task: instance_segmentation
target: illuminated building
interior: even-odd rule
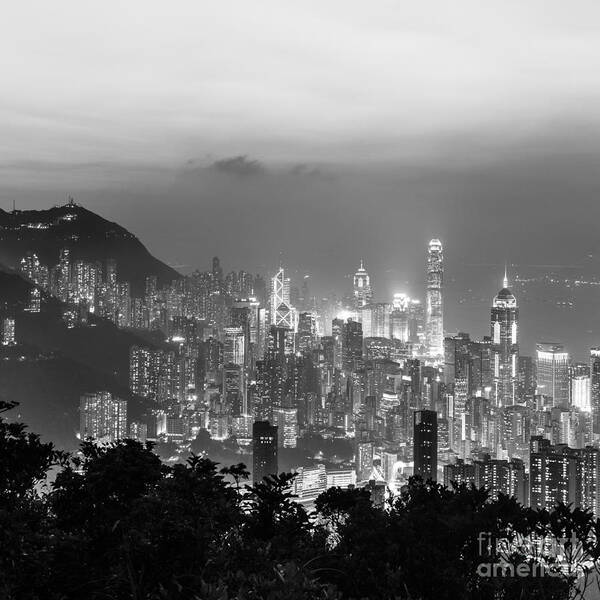
[[[278,443],[279,447],[288,448],[294,448],[297,446],[298,428],[298,410],[295,408],[277,408],[273,410],[273,418],[278,430]]]
[[[442,293],[443,285],[443,250],[441,242],[437,239],[432,239],[428,246],[427,269],[426,312],[426,336],[427,354],[430,359],[434,361],[439,361],[443,360],[444,351],[443,346],[444,333],[443,326],[443,297]]]
[[[429,479],[437,481],[437,448],[438,444],[437,433],[437,412],[429,410],[414,411],[414,445],[413,449],[414,465],[414,474],[422,477],[425,481]]]
[[[277,448],[278,432],[276,426],[271,426],[268,421],[255,421],[252,429],[253,449],[253,480],[255,484],[261,482],[265,476],[278,474],[278,455]]]
[[[359,267],[354,276],[353,285],[354,308],[356,310],[371,303],[372,297],[372,292],[369,275],[364,266],[363,260],[361,259]]]
[[[280,267],[278,271],[271,281],[271,322],[274,326],[295,330],[296,326],[296,322],[295,309],[291,306],[290,299],[290,279],[285,277],[284,267]]]
[[[446,465],[443,468],[444,487],[445,486],[451,489],[452,483],[461,484],[475,484],[475,465],[471,463],[467,463],[462,459],[457,459],[455,463]]]
[[[127,401],[112,397],[110,392],[103,391],[84,394],[80,399],[80,435],[81,439],[91,438],[98,443],[113,442],[127,437]]]
[[[297,497],[298,501],[304,503],[313,501],[322,493],[327,490],[327,474],[325,465],[319,464],[312,467],[299,467],[296,471],[296,476],[293,483],[292,491]]]
[[[569,355],[561,344],[551,343],[538,343],[536,347],[537,349],[537,393],[551,397],[553,401],[553,406],[564,407],[568,407],[570,394],[570,362]]]
[[[352,469],[348,469],[344,470],[327,470],[327,488],[334,487],[347,488],[348,486],[356,484],[356,471]]]
[[[476,487],[489,490],[491,498],[496,499],[501,494],[511,497],[515,497],[518,501],[525,504],[527,501],[527,479],[524,464],[522,460],[516,458],[509,461],[503,460],[491,459],[489,455],[485,455],[482,460],[474,461],[475,475],[475,479],[474,483]]]
[[[243,367],[245,364],[245,339],[244,332],[242,327],[225,327],[223,330],[224,337],[223,350],[223,360],[225,364],[235,364]]]
[[[571,398],[571,406],[579,409],[585,412],[591,412],[590,368],[589,365],[585,364],[577,364],[572,367],[570,376]]]
[[[394,339],[400,340],[402,342],[408,342],[410,338],[409,321],[409,308],[410,298],[405,294],[394,294],[391,313],[390,314],[390,336]]]
[[[363,335],[362,326],[359,322],[349,319],[342,325],[342,367],[345,372],[355,372],[362,366],[363,346]]]
[[[298,322],[297,343],[299,351],[307,351],[313,349],[317,339],[316,315],[311,312],[303,312],[299,314]]]
[[[391,307],[389,303],[377,303],[372,304],[371,315],[371,336],[367,337],[371,337],[390,338],[390,319]]]
[[[577,478],[577,458],[571,449],[564,445],[554,446],[547,440],[534,435],[531,439],[530,468],[530,507],[535,508],[551,508],[559,501],[566,505],[576,502]]]
[[[29,294],[29,301],[28,305],[25,309],[26,312],[39,313],[41,309],[41,293],[39,287],[31,287]]]
[[[7,346],[16,345],[15,332],[15,319],[11,317],[5,317],[2,322],[2,345]]]
[[[373,469],[373,443],[368,441],[363,442],[358,442],[356,445],[356,455],[355,459],[356,465],[356,477],[357,483],[368,481],[371,477]]]
[[[590,349],[590,394],[593,428],[593,432],[596,436],[600,434],[600,347],[595,347]]]
[[[519,313],[516,299],[508,287],[508,281],[505,275],[502,288],[494,298],[491,311],[492,362],[493,382],[493,396],[496,406],[501,407],[512,405],[517,401],[518,369],[518,321]]]

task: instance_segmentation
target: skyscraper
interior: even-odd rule
[[[285,275],[284,269],[281,265],[279,269],[272,279],[271,292],[271,323],[276,326],[294,330],[296,326],[295,311],[291,305],[290,300],[290,280]]]
[[[369,275],[364,266],[362,258],[358,269],[354,276],[353,285],[354,305],[355,311],[362,307],[371,303],[372,297],[372,290]]]
[[[553,406],[563,407],[567,407],[569,403],[570,389],[570,362],[569,355],[561,344],[551,343],[538,343],[536,347],[537,349],[537,393],[553,398]]]
[[[419,475],[425,480],[430,479],[437,481],[437,412],[428,410],[414,411],[414,474]]]
[[[496,405],[502,407],[512,405],[516,402],[518,379],[518,319],[519,313],[516,299],[508,287],[508,280],[505,272],[503,287],[494,298],[491,311],[491,326],[493,373],[493,392]]]
[[[278,455],[277,451],[278,443],[278,427],[270,425],[269,421],[256,421],[253,425],[252,433],[253,439],[253,480],[255,484],[262,481],[264,477],[278,473]]]
[[[593,434],[600,434],[600,347],[595,347],[590,349],[590,394],[593,428]]]
[[[443,282],[443,250],[441,242],[437,239],[431,239],[428,249],[427,268],[426,318],[426,333],[427,353],[428,357],[434,361],[439,362],[443,360],[444,352],[443,339],[444,341],[443,324],[443,298],[442,294]]]

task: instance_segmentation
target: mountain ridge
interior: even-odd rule
[[[182,277],[180,273],[152,255],[137,237],[119,224],[108,220],[76,203],[71,201],[64,205],[41,210],[14,210],[10,212],[0,209],[0,263],[18,270],[20,260],[28,251],[35,252],[42,263],[52,265],[57,264],[61,248],[69,248],[73,260],[100,261],[104,263],[109,258],[117,260],[117,277],[120,282],[129,281],[135,295],[143,294],[146,276],[156,276],[159,286],[167,285]]]

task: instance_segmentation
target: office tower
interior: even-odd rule
[[[391,305],[388,303],[376,303],[372,304],[371,317],[371,335],[369,336],[364,335],[364,337],[369,337],[390,338],[390,321]]]
[[[223,399],[227,411],[230,411],[233,416],[248,415],[248,409],[246,401],[246,397],[243,367],[239,365],[231,363],[226,363],[223,368]]]
[[[2,345],[7,346],[16,345],[15,332],[15,319],[11,317],[4,317],[2,324]]]
[[[224,364],[233,364],[243,367],[245,364],[245,345],[246,337],[244,333],[244,329],[241,327],[225,327],[223,330],[224,337],[223,346],[223,358]]]
[[[273,418],[278,430],[278,446],[284,448],[296,448],[298,435],[298,408],[273,408]]]
[[[70,249],[64,248],[60,250],[57,277],[57,294],[60,300],[64,302],[69,302],[69,290],[71,274]]]
[[[414,411],[414,446],[413,450],[414,460],[414,474],[419,475],[425,480],[437,481],[437,412],[429,410]]]
[[[590,393],[592,417],[593,429],[593,433],[596,435],[600,434],[600,347],[594,347],[590,349]]]
[[[373,469],[373,442],[367,441],[359,441],[356,445],[356,455],[355,459],[356,477],[357,483],[361,483],[370,480]]]
[[[285,277],[284,267],[280,267],[278,271],[271,281],[271,323],[276,326],[294,330],[296,326],[295,317],[295,309],[291,306],[290,295],[290,279]]]
[[[372,292],[369,275],[364,266],[362,258],[358,269],[354,276],[353,283],[353,292],[354,308],[356,310],[371,303],[372,299]]]
[[[357,371],[362,365],[363,339],[362,324],[349,318],[342,326],[342,369],[348,373]]]
[[[110,392],[102,391],[84,394],[80,399],[80,439],[91,438],[98,443],[113,442],[127,437],[127,402],[118,398],[113,398]]]
[[[552,398],[552,405],[559,407],[567,407],[569,403],[570,381],[569,370],[570,372],[570,362],[569,355],[561,344],[551,343],[539,343],[536,345],[537,351],[537,393]]]
[[[396,293],[393,298],[392,307],[390,318],[390,336],[394,339],[400,340],[402,342],[408,342],[410,338],[409,323],[409,308],[410,298],[405,294]]]
[[[517,401],[518,367],[518,308],[516,299],[508,287],[508,280],[505,273],[503,287],[495,297],[492,304],[491,315],[492,356],[493,364],[493,395],[496,406],[501,407],[512,405]]]
[[[571,368],[570,375],[570,390],[571,406],[587,413],[591,412],[590,372],[590,365],[583,363],[577,363]]]
[[[252,429],[253,449],[253,480],[255,484],[263,480],[265,476],[278,474],[278,451],[277,453],[278,430],[276,426],[270,425],[269,421],[255,421]]]
[[[444,335],[443,328],[443,297],[442,293],[443,285],[443,251],[441,242],[437,239],[432,239],[428,246],[427,269],[426,314],[426,334],[427,354],[430,359],[435,361],[442,362],[444,353],[443,344]]]
[[[531,356],[527,356],[519,355],[518,360],[518,377],[519,381],[518,388],[518,396],[521,401],[528,399],[534,399],[536,383],[535,362]]]
[[[299,314],[297,340],[298,350],[305,352],[311,350],[315,346],[317,338],[316,315],[311,312],[303,312]]]

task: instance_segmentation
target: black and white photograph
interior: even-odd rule
[[[0,600],[600,600],[600,4],[595,0],[119,0],[4,0],[0,12]]]

